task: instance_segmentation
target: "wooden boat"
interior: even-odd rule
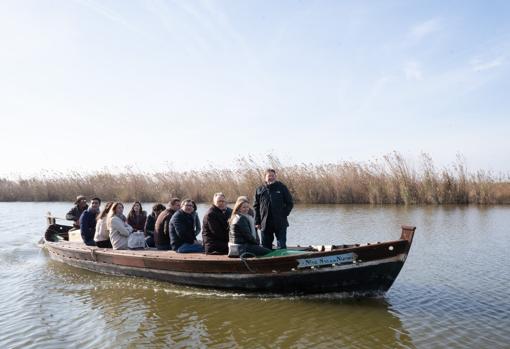
[[[49,217],[49,225],[42,246],[48,251],[51,258],[69,265],[101,273],[145,277],[182,285],[248,292],[306,294],[336,292],[345,292],[363,295],[380,295],[389,289],[397,277],[408,255],[416,227],[402,226],[401,236],[398,240],[361,245],[338,245],[290,248],[292,254],[283,256],[255,258],[230,258],[226,256],[208,255],[195,253],[187,254],[179,254],[173,251],[159,251],[155,249],[133,250],[116,250],[87,246],[80,242],[72,242],[65,240],[71,227],[56,224],[54,218]],[[57,235],[59,241],[52,241]]]

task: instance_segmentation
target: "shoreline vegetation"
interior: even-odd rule
[[[447,168],[436,169],[430,156],[426,154],[421,154],[421,163],[418,170],[410,165],[401,154],[394,152],[378,160],[366,163],[346,162],[323,164],[304,164],[285,166],[275,156],[269,155],[264,163],[257,162],[250,158],[239,159],[235,169],[211,169],[187,171],[165,171],[149,173],[126,168],[123,172],[114,174],[105,170],[87,174],[78,173],[46,175],[15,179],[0,178],[0,201],[74,201],[76,195],[81,194],[91,197],[96,195],[105,200],[156,202],[166,203],[170,197],[191,198],[197,202],[210,202],[215,192],[223,191],[230,202],[242,195],[253,196],[256,187],[263,182],[265,168],[277,169],[279,179],[287,185],[296,203],[309,204],[395,204],[400,205],[423,204],[510,204],[510,178],[498,178],[486,171],[468,172],[462,157],[458,155],[455,163]]]

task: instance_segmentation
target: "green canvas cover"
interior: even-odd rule
[[[278,250],[273,250],[273,251],[265,255],[257,257],[260,258],[275,257],[292,255],[309,253],[310,252],[296,250],[284,249],[276,249]]]

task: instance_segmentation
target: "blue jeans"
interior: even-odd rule
[[[82,239],[87,246],[96,246],[96,242],[95,242],[92,237],[92,239],[88,239],[83,235],[82,234]]]
[[[200,253],[204,252],[204,249],[202,245],[198,244],[193,244],[183,243],[177,250],[178,253]]]
[[[266,226],[266,229],[261,231],[262,246],[269,249],[272,249],[272,245],[275,235],[277,240],[277,249],[286,249],[286,239],[287,227],[282,227],[279,229],[274,229]]]

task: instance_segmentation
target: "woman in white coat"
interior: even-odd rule
[[[108,215],[113,205],[113,202],[107,202],[105,207],[101,213],[97,216],[96,221],[96,228],[94,238],[95,243],[96,241],[96,246],[103,248],[112,248],[112,245],[110,241],[108,229],[107,225],[108,219]]]
[[[131,233],[133,229],[130,225],[126,223],[123,213],[124,208],[123,204],[119,202],[115,202],[112,207],[108,216],[108,221],[107,219],[110,240],[114,249],[120,250],[123,249],[128,249],[128,238]]]

